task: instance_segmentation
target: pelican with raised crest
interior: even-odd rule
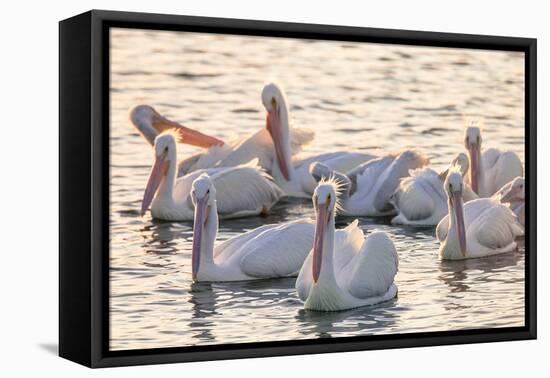
[[[338,208],[338,185],[335,180],[323,180],[315,190],[313,198],[316,220],[313,249],[307,257],[301,269],[296,282],[296,290],[306,309],[321,311],[336,311],[371,305],[390,300],[396,296],[397,290],[394,279],[398,269],[398,257],[394,244],[387,234],[382,232],[374,232],[365,237],[356,220],[342,230],[335,230],[335,215]]]

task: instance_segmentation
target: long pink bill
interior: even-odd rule
[[[149,207],[159,186],[167,171],[169,162],[165,160],[165,156],[157,156],[155,160],[154,164],[151,170],[150,174],[145,190],[143,197],[141,209],[141,216],[143,216]]]
[[[187,127],[163,117],[159,117],[154,123],[155,128],[160,132],[170,129],[175,129],[178,134],[178,142],[203,148],[208,148],[215,145],[223,145],[224,141],[212,136],[200,132]]]
[[[205,225],[206,211],[207,206],[206,198],[197,199],[194,216],[193,236],[192,249],[192,274],[193,280],[196,280],[200,265],[200,261],[201,247],[203,231]]]
[[[313,261],[312,270],[313,278],[314,282],[317,282],[321,271],[324,237],[326,230],[328,222],[328,204],[320,204],[318,208],[316,216],[316,225],[314,238],[313,253]]]
[[[453,191],[452,202],[454,208],[454,212],[456,215],[457,228],[459,243],[460,251],[463,257],[465,257],[467,248],[466,241],[466,236],[464,218],[462,198],[462,193],[458,191],[454,192]]]
[[[272,138],[275,149],[277,161],[284,178],[288,181],[290,180],[290,166],[291,162],[288,160],[283,148],[282,127],[280,117],[278,111],[269,111],[266,117],[266,128],[269,132]]]
[[[469,147],[469,152],[471,164],[470,167],[470,182],[472,189],[475,193],[479,194],[480,164],[481,164],[480,157],[480,152],[479,145],[471,144]]]

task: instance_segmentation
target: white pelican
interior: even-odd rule
[[[421,226],[434,226],[438,224],[444,216],[448,214],[447,197],[444,187],[444,182],[450,169],[456,166],[463,177],[467,172],[469,164],[468,157],[463,153],[459,153],[451,163],[449,167],[439,174],[433,169],[428,167],[411,171],[410,176],[403,179],[400,183],[391,200],[398,214],[391,221],[392,224],[399,224]],[[472,190],[467,184],[466,184],[463,191],[463,199],[465,203],[478,197]]]
[[[492,147],[481,152],[481,145],[482,141],[480,128],[475,126],[471,126],[466,129],[465,138],[465,146],[469,153],[470,165],[468,181],[475,193],[484,198],[492,196],[497,191],[504,185],[516,177],[523,176],[523,167],[520,159],[516,153],[509,151],[501,151]]]
[[[274,83],[269,83],[262,90],[262,102],[267,112],[266,121],[266,130],[270,133],[273,143],[276,157],[273,161],[273,165],[267,169],[271,174],[278,186],[282,188],[287,196],[309,198],[318,184],[309,171],[310,163],[320,162],[334,170],[345,173],[359,165],[374,158],[374,155],[357,152],[345,151],[330,152],[312,156],[302,159],[292,160],[292,150],[290,140],[289,113],[286,96],[281,86]]]
[[[202,174],[193,182],[191,194],[195,209],[192,252],[192,273],[194,281],[236,281],[296,276],[313,244],[314,227],[311,221],[297,221],[286,223],[270,225],[265,225],[229,239],[214,246],[218,228],[218,217],[215,184],[207,174]]]
[[[436,234],[440,244],[439,255],[441,259],[447,259],[456,260],[482,257],[514,251],[517,247],[515,240],[517,236],[523,235],[523,229],[513,212],[509,208],[493,198],[476,199],[464,204],[462,199],[463,179],[459,172],[454,171],[449,173],[445,183],[445,188],[447,192],[449,213],[437,226]]]
[[[515,179],[508,183],[503,186],[493,197],[499,199],[501,203],[507,203],[515,214],[522,225],[526,224],[525,223],[525,181],[524,177],[516,177]]]
[[[389,300],[396,296],[397,290],[394,279],[398,269],[398,257],[393,243],[386,233],[374,232],[365,238],[363,232],[357,225],[357,219],[344,229],[336,231],[334,221],[337,198],[337,187],[334,180],[325,181],[323,180],[316,189],[313,199],[316,215],[316,222],[313,249],[307,257],[296,281],[297,292],[306,309],[322,311],[336,311],[374,304]]]
[[[161,115],[153,107],[146,105],[140,105],[133,108],[130,112],[130,119],[133,124],[152,146],[156,136],[168,129],[176,130],[179,142],[205,148],[206,150],[193,155],[181,162],[178,169],[178,176],[182,176],[195,170],[214,167],[225,167],[241,165],[257,158],[261,167],[269,172],[275,159],[275,147],[269,131],[264,127],[251,135],[226,143],[219,139],[188,128]],[[293,128],[289,131],[288,141],[291,155],[298,153],[302,147],[313,139],[313,132],[307,129]]]
[[[383,216],[395,214],[395,210],[390,201],[402,178],[409,176],[409,171],[422,167],[428,163],[428,159],[416,151],[408,150],[398,154],[393,154],[371,160],[359,166],[346,174],[332,170],[324,164],[317,162],[311,164],[310,171],[316,179],[333,176],[343,184],[342,202],[343,206],[342,214],[357,216]]]
[[[227,218],[255,215],[267,212],[278,200],[282,195],[281,191],[267,174],[256,165],[257,161],[236,167],[214,168],[195,171],[176,180],[177,153],[176,140],[173,132],[167,131],[156,137],[154,145],[155,161],[150,174],[144,194],[141,211],[142,217],[151,203],[151,213],[154,218],[175,221],[193,219],[194,211],[190,195],[192,182],[202,173],[208,173],[211,177],[219,192],[218,205],[220,216]]]

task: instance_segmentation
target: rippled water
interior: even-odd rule
[[[272,77],[285,85],[294,124],[315,129],[316,137],[305,153],[347,148],[378,152],[414,147],[427,153],[436,167],[443,167],[462,147],[463,122],[470,117],[484,118],[484,145],[514,150],[524,156],[524,74],[523,55],[518,53],[279,39],[116,29],[111,34],[111,263],[110,346],[112,350],[217,344],[392,333],[514,326],[524,325],[524,251],[489,258],[459,262],[438,261],[433,229],[389,227],[389,219],[360,219],[360,226],[368,232],[381,229],[391,234],[399,251],[400,267],[396,280],[399,290],[398,298],[380,305],[335,313],[305,312],[294,290],[294,279],[192,285],[190,272],[191,222],[159,222],[139,215],[140,203],[152,160],[152,150],[128,122],[128,108],[141,103],[151,104],[162,113],[185,124],[224,139],[253,132],[264,125],[265,118],[260,99],[261,87]],[[220,241],[264,224],[312,216],[310,201],[286,200],[279,203],[270,216],[220,222]],[[180,158],[197,150],[187,146],[179,146]],[[343,227],[354,218],[338,218],[337,227]]]

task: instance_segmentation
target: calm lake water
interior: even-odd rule
[[[168,117],[226,140],[251,133],[264,126],[265,115],[259,96],[264,83],[274,78],[285,86],[294,125],[315,129],[316,138],[303,154],[339,149],[353,149],[380,153],[415,147],[429,155],[435,168],[444,167],[463,146],[462,135],[465,121],[471,117],[484,119],[484,145],[514,150],[524,158],[524,54],[517,53],[278,39],[116,29],[111,33],[111,241],[110,262],[111,295],[110,310],[111,350],[233,343],[377,334],[519,326],[524,325],[524,251],[482,259],[459,262],[440,262],[437,257],[438,246],[432,228],[418,229],[389,226],[389,219],[360,219],[360,226],[367,232],[382,230],[390,233],[399,251],[400,267],[396,280],[399,297],[381,305],[334,313],[305,312],[294,290],[294,278],[236,283],[191,284],[191,222],[161,222],[139,216],[140,204],[153,157],[152,149],[128,122],[128,109],[139,104],[150,104]],[[220,222],[219,241],[261,225],[313,216],[310,201],[283,200],[267,218],[258,217]],[[181,158],[198,150],[188,146],[178,146]],[[337,218],[337,227],[343,227],[355,218]]]

